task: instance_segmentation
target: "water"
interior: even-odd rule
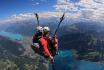
[[[18,41],[22,40],[22,35],[20,34],[16,34],[8,32],[2,31],[0,31],[0,36],[3,36],[8,38],[12,40],[20,40]]]
[[[94,62],[85,61],[79,60],[74,59],[74,58],[71,51],[61,51],[60,50],[59,55],[58,54],[55,58],[55,70],[104,70],[104,66],[96,63]],[[49,70],[52,70],[52,67],[50,63],[49,68]]]

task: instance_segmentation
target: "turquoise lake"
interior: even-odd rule
[[[87,61],[81,60],[77,60],[73,58],[72,53],[71,51],[61,51],[60,50],[59,55],[58,54],[55,58],[55,70],[104,70],[104,66],[100,64],[98,64],[94,62]],[[52,67],[50,63],[49,68],[49,70],[53,70],[52,69],[51,67]]]
[[[23,38],[21,34],[15,34],[10,32],[0,31],[0,36],[3,36],[8,38],[12,40],[22,40],[22,38]]]

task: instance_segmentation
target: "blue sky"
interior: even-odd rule
[[[104,16],[104,0],[0,0],[0,20],[6,19],[8,17],[14,15],[18,15],[24,13],[40,12],[45,12],[47,15],[47,11],[51,12],[55,11],[59,12],[58,11],[69,13],[72,15],[70,15],[71,19],[72,17],[76,18],[76,17],[80,18],[84,18],[94,20],[103,20]]]
[[[85,17],[96,18],[97,20],[100,16],[100,18],[104,18],[103,15],[104,17],[104,0],[0,0],[0,20],[3,19],[4,19],[10,16],[15,14],[17,15],[22,13],[26,13],[39,12],[46,12],[47,14],[47,11],[51,11],[49,12],[55,11],[70,12],[68,13],[74,14],[78,13],[79,16],[79,13],[81,17],[82,16],[84,15],[82,14],[90,15],[89,16],[85,16],[85,15],[83,16]]]
[[[53,6],[54,5],[55,5],[57,0],[0,0],[0,19],[3,19],[14,14],[26,13],[30,12],[29,13],[34,11],[37,12],[51,11],[54,11],[55,10]]]

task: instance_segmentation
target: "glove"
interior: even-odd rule
[[[54,35],[53,38],[57,38],[57,35]]]
[[[53,61],[53,57],[51,56],[49,57],[51,61]]]
[[[51,62],[54,62],[54,59],[52,59]]]

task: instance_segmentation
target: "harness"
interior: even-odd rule
[[[40,55],[41,55],[47,58],[45,55],[44,55],[42,46],[40,42],[40,38],[42,38],[44,36],[40,36],[37,34],[36,33],[35,37],[34,41],[33,41],[35,45],[33,46],[32,47],[33,50]],[[48,39],[44,37],[44,39],[47,41],[47,47],[51,55],[53,56],[57,55],[56,54],[55,55],[56,51],[53,44],[51,40],[48,40]],[[36,45],[37,45],[37,46],[36,47]]]

